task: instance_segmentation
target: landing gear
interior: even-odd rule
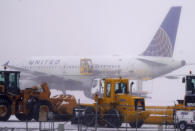
[[[91,99],[95,98],[91,95],[91,93],[89,89],[85,89],[84,91],[84,95],[89,98],[93,98]]]

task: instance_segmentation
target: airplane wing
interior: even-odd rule
[[[25,67],[20,67],[12,65],[9,64],[9,61],[2,65],[3,67],[4,65],[4,69],[8,68],[19,71],[24,75],[21,75],[20,80],[28,80],[37,81],[43,78],[45,78],[45,80],[52,78],[53,79],[57,79],[62,80],[64,79],[63,76],[61,76],[53,75],[42,72],[30,70],[23,68]]]
[[[189,70],[189,74],[174,74],[166,75],[165,78],[170,79],[178,79],[182,77],[186,77],[184,76],[192,74],[194,75],[191,70]],[[195,63],[186,63],[185,67],[186,66],[194,66],[195,64]]]
[[[195,65],[195,63],[187,63],[185,64],[190,66],[192,65]]]
[[[138,60],[151,66],[159,66],[157,67],[162,66],[164,66],[167,65],[159,62],[153,61],[147,59],[141,58],[137,58]]]
[[[167,75],[169,76],[165,76],[165,78],[170,79],[178,79],[183,76],[186,76],[184,75]]]

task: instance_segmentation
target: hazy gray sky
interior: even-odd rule
[[[194,6],[195,0],[149,0],[146,1],[140,0],[64,0],[0,0],[0,43],[1,47],[0,58],[0,63],[10,59],[32,56],[43,55],[87,55],[123,54],[126,55],[135,55],[141,53],[147,46],[151,40],[166,14],[171,6],[179,5],[183,6],[174,55],[178,57],[190,56],[193,51],[192,45],[195,43],[195,18],[194,14],[195,10]]]
[[[77,55],[85,56],[96,55],[111,55],[115,54],[130,55],[136,55],[142,53],[149,43],[169,10],[171,6],[182,6],[182,10],[175,47],[174,57],[183,59],[195,63],[195,54],[194,50],[195,38],[195,0],[113,0],[0,0],[0,43],[1,47],[0,56],[0,65],[9,60],[19,60],[25,57],[45,55],[49,56],[58,55],[56,56]],[[152,87],[154,99],[160,95],[159,93],[166,95],[167,88],[161,86],[161,88],[153,88],[160,80],[164,83],[170,82],[172,86],[176,86],[180,81],[173,81],[162,79],[158,79],[150,82],[149,86]],[[183,89],[179,89],[175,88],[169,92],[178,91],[175,96],[171,98],[179,97],[183,98]],[[180,73],[187,72],[190,68],[195,71],[195,67],[189,67],[189,66],[176,71]]]

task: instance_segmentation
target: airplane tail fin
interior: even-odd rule
[[[179,6],[175,6],[177,7],[172,7],[165,18],[160,27],[153,38],[151,42],[147,48],[141,55],[146,56],[155,56],[168,57],[172,57],[173,55],[175,42],[177,31],[178,26],[180,17],[181,7]]]

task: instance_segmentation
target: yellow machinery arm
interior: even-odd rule
[[[174,124],[174,116],[175,110],[195,110],[195,107],[187,107],[181,104],[177,104],[179,105],[171,106],[147,106],[145,107],[146,111],[148,111],[150,115],[147,119],[144,120],[144,123],[147,124]]]
[[[173,107],[157,106],[146,106],[146,110],[149,112],[150,116],[145,120],[144,121],[145,124],[173,124],[174,122],[174,109]]]

